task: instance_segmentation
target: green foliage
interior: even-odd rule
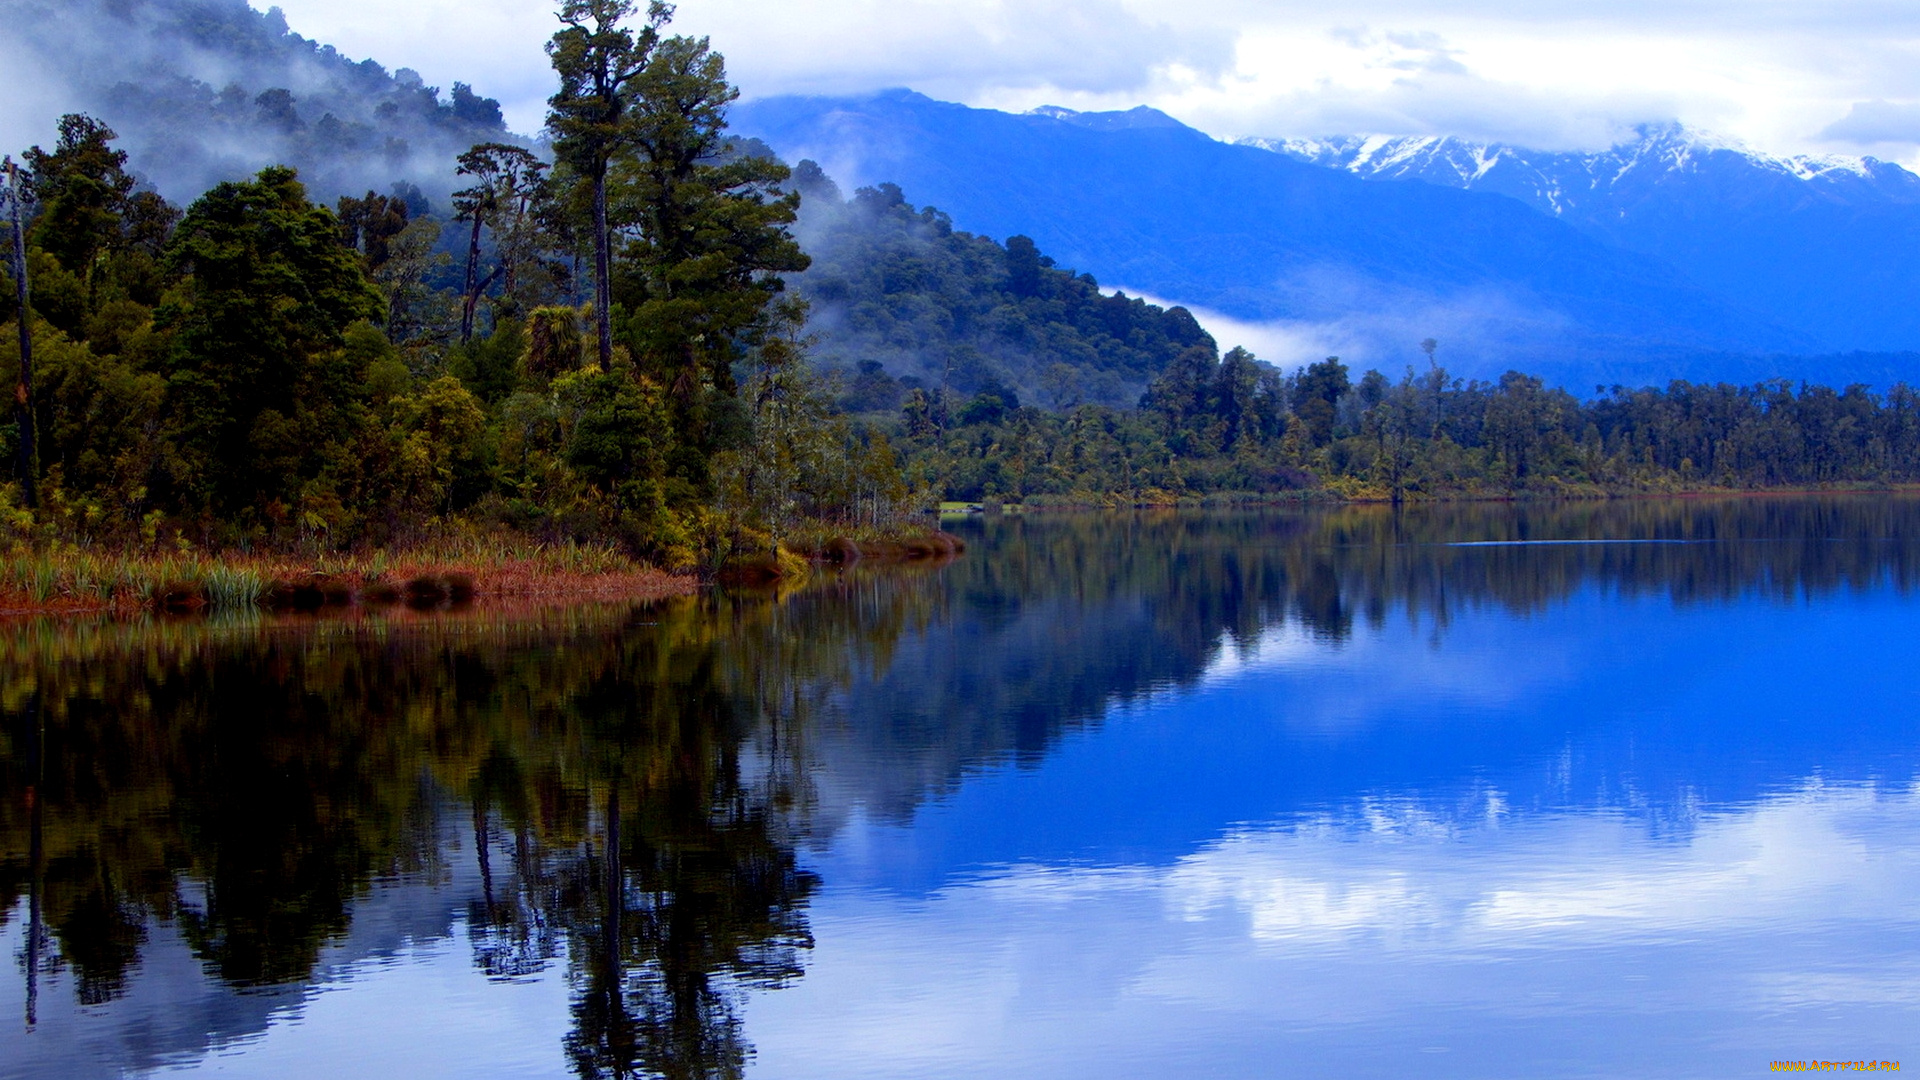
[[[133,186],[110,130],[86,117],[67,117],[56,151],[29,153],[40,203],[29,252],[41,373],[37,413],[47,510],[25,529],[87,542],[259,545],[318,550],[425,537],[464,518],[568,545],[613,540],[678,566],[709,558],[718,542],[713,462],[756,443],[808,449],[809,463],[787,478],[794,497],[732,513],[733,528],[762,531],[797,507],[822,515],[891,515],[906,495],[885,440],[841,423],[823,392],[805,391],[806,409],[753,409],[739,399],[734,369],[779,354],[796,379],[807,368],[794,314],[774,312],[782,275],[807,265],[788,231],[798,202],[778,161],[737,151],[725,133],[725,110],[736,94],[705,41],[659,37],[671,9],[656,3],[638,36],[619,28],[629,3],[569,3],[552,51],[563,78],[554,113],[563,175],[550,184],[546,164],[516,146],[483,143],[461,157],[458,168],[474,182],[455,199],[468,254],[460,280],[437,242],[443,225],[411,189],[338,200],[338,214],[313,204],[290,168],[212,188],[182,214]],[[618,289],[619,305],[561,306],[566,263],[587,233],[570,215],[597,154],[605,167],[592,195],[621,240],[596,284]],[[618,315],[621,345],[593,364],[581,331],[584,317],[608,327]],[[283,92],[256,103],[296,125],[293,97]],[[830,463],[838,475],[882,473],[838,486],[819,478]]]
[[[110,145],[117,135],[105,125],[87,116],[71,114],[61,117],[57,147],[50,154],[35,146],[23,155],[32,177],[31,188],[39,209],[29,240],[74,274],[89,275],[98,256],[119,239],[135,180],[124,169],[128,155]]]
[[[566,423],[565,460],[579,471],[585,479],[631,504],[654,501],[671,447],[660,437],[670,431],[659,388],[649,380],[636,380],[627,373],[589,369],[561,375],[553,384],[553,397]]]
[[[650,6],[648,23],[637,35],[621,25],[637,11],[631,0],[563,0],[558,16],[564,26],[548,43],[547,52],[561,85],[550,100],[549,126],[555,137],[555,151],[562,161],[584,176],[603,175],[613,157],[626,147],[630,138],[631,84],[645,68],[659,37],[659,29],[670,17],[672,8],[656,1]]]
[[[330,211],[310,203],[291,169],[266,169],[253,181],[221,184],[191,206],[168,247],[168,263],[185,276],[156,320],[174,334],[166,365],[166,431],[178,453],[170,478],[184,504],[247,523],[263,512],[278,518],[310,482],[325,486],[341,455],[328,452],[351,436],[367,373],[344,347],[348,328],[358,321],[382,318],[386,307],[355,254],[340,243],[338,221]]]
[[[145,480],[161,450],[156,434],[165,390],[162,377],[136,360],[140,351],[129,349],[98,354],[85,343],[75,342],[58,333],[41,333],[36,342],[41,463],[73,490],[86,493],[132,519],[146,501]]]
[[[587,231],[593,247],[595,318],[599,361],[603,367],[612,364],[611,330],[613,237],[609,214],[607,180],[615,159],[632,151],[634,138],[634,82],[645,71],[659,38],[659,29],[671,17],[672,7],[657,0],[649,6],[649,21],[637,35],[620,24],[636,11],[632,0],[565,0],[558,15],[564,27],[548,43],[547,50],[561,87],[551,99],[548,125],[557,159],[577,181],[572,201],[586,206]]]
[[[809,522],[843,532],[880,531],[899,526],[916,501],[887,435],[853,423],[835,405],[831,386],[807,362],[805,342],[799,335],[804,309],[792,303],[781,306],[781,328],[753,351],[744,388],[749,433],[741,449],[723,452],[716,458],[716,506],[730,554],[778,556],[779,546]],[[751,538],[764,535],[768,550],[755,552]]]
[[[390,244],[409,224],[409,210],[404,200],[396,196],[381,195],[369,190],[363,198],[344,196],[337,201],[337,213],[341,239],[345,246],[361,254],[370,273],[379,270],[391,256]]]
[[[478,144],[459,157],[456,172],[475,180],[471,186],[454,193],[455,220],[471,224],[462,294],[461,343],[471,340],[479,304],[489,286],[499,282],[498,312],[510,317],[530,309],[541,294],[542,278],[549,283],[559,276],[557,261],[541,257],[540,216],[550,210],[554,194],[546,176],[549,166],[525,148],[497,143]],[[482,240],[487,231],[493,235],[497,267],[485,277],[481,276]]]
[[[1322,361],[1308,366],[1295,380],[1292,395],[1294,410],[1305,430],[1306,437],[1313,446],[1325,446],[1334,436],[1337,418],[1337,406],[1350,389],[1349,371],[1338,357],[1329,357]]]
[[[572,308],[544,307],[535,310],[529,315],[526,362],[529,376],[536,379],[545,379],[560,373],[576,370],[582,365],[585,354],[585,343],[581,333],[581,314]]]
[[[527,376],[525,357],[528,351],[528,336],[520,320],[508,318],[496,324],[491,334],[450,350],[448,367],[474,394],[487,403],[496,403],[515,391]],[[578,340],[574,334],[574,351],[578,353]]]

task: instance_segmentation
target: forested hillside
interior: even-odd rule
[[[847,381],[846,405],[853,412],[895,411],[907,392],[948,390],[967,397],[991,387],[1003,397],[1067,409],[1088,402],[1116,406],[1134,405],[1145,386],[1188,347],[1214,348],[1214,342],[1183,308],[1162,309],[1135,298],[1104,295],[1094,278],[1059,267],[1026,236],[1009,237],[1005,245],[955,229],[949,216],[935,208],[915,209],[893,183],[858,190],[849,201],[815,163],[803,160],[794,173],[794,185],[802,197],[798,234],[813,264],[791,280],[812,305],[809,330],[821,337],[817,354],[823,365],[841,370]]]

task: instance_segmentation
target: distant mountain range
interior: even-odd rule
[[[1484,376],[1519,367],[1579,389],[1601,384],[1784,377],[1879,383],[1920,379],[1920,345],[1920,313],[1906,309],[1920,277],[1920,179],[1893,165],[1867,161],[1763,158],[1674,129],[1648,129],[1638,143],[1599,155],[1532,154],[1447,140],[1338,140],[1225,144],[1151,109],[1091,114],[1050,107],[1019,115],[942,103],[905,90],[855,97],[779,97],[741,104],[734,123],[792,160],[814,158],[844,184],[899,183],[914,199],[949,212],[957,226],[999,237],[1025,233],[1056,259],[1114,285],[1250,321],[1273,323],[1298,354],[1266,357],[1291,366],[1323,347],[1390,371],[1420,359],[1417,342],[1435,336],[1450,369]]]
[[[1694,281],[1745,306],[1768,313],[1828,347],[1897,350],[1920,345],[1920,175],[1868,157],[1771,157],[1675,125],[1640,128],[1636,139],[1599,153],[1552,153],[1438,137],[1414,138],[1356,137],[1325,140],[1241,140],[1304,162],[1335,168],[1372,180],[1405,180],[1513,197],[1612,246],[1661,258]]]

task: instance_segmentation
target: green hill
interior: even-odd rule
[[[844,374],[844,404],[851,412],[895,412],[912,388],[936,393],[943,386],[966,398],[985,390],[1006,391],[1019,400],[1064,410],[1082,404],[1133,406],[1151,381],[1189,347],[1217,348],[1213,340],[1184,308],[1163,309],[1136,298],[1104,295],[1094,278],[1059,267],[1024,236],[1003,243],[955,229],[944,212],[910,205],[895,184],[857,190],[849,200],[813,162],[803,160],[795,170],[794,183],[803,196],[798,236],[813,260],[811,268],[789,280],[813,305],[809,328],[819,339],[814,355],[823,367]]]

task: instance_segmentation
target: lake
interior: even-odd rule
[[[0,624],[0,1077],[234,1076],[283,1077],[1730,1077],[1762,1074],[1775,1062],[1920,1060],[1920,498],[1865,496],[982,517],[956,524],[971,550],[946,566],[858,567],[783,595],[736,592],[653,605],[146,622]]]

